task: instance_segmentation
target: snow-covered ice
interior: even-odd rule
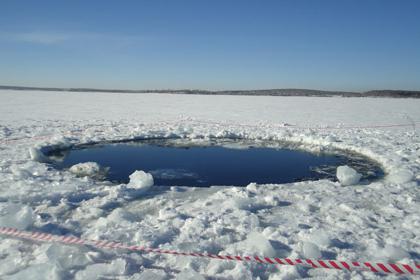
[[[201,96],[162,94],[128,94],[49,92],[36,91],[22,92],[2,90],[0,94],[0,225],[93,239],[117,240],[125,243],[184,251],[247,255],[258,254],[290,258],[319,257],[328,259],[408,262],[420,260],[420,214],[418,184],[420,177],[420,148],[418,132],[413,126],[388,128],[345,128],[361,126],[406,123],[407,117],[420,122],[420,100],[416,99],[220,96]],[[257,141],[268,140],[290,141],[299,147],[317,152],[337,148],[364,154],[382,165],[386,173],[383,179],[371,183],[361,182],[343,187],[341,183],[325,180],[276,185],[261,185],[253,183],[244,188],[230,186],[203,188],[153,186],[153,176],[140,171],[133,174],[129,184],[114,184],[52,168],[45,159],[42,151],[77,144],[115,140],[148,138],[153,137],[179,137],[200,141],[211,138],[245,138]],[[383,277],[367,272],[347,272],[290,267],[264,266],[254,263],[227,262],[218,260],[101,250],[85,247],[33,242],[0,237],[0,279],[93,279],[100,277],[107,279],[196,279],[202,278],[243,279],[292,279],[313,277],[320,279],[378,279]]]

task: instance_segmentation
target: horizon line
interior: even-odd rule
[[[194,91],[214,93],[227,92],[242,92],[265,91],[271,91],[280,90],[284,91],[288,90],[293,91],[299,90],[300,91],[309,91],[331,93],[365,93],[378,91],[397,92],[420,92],[420,89],[390,89],[382,88],[360,91],[336,90],[329,90],[313,88],[300,88],[296,87],[274,88],[264,88],[242,89],[219,89],[215,90],[195,88],[166,88],[144,89],[111,88],[82,87],[64,87],[38,86],[4,85],[0,84],[0,89],[33,90],[47,90],[51,91],[55,90],[62,91],[80,91],[87,90],[85,91],[108,92],[137,92],[141,93],[152,92],[157,92],[161,93],[168,92],[180,92],[185,91],[189,92]]]

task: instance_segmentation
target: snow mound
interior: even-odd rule
[[[147,269],[149,270],[145,270],[139,274],[134,276],[132,279],[139,280],[164,280],[168,279],[168,275],[163,271],[155,269]]]
[[[315,244],[311,242],[303,242],[302,247],[302,252],[304,257],[308,259],[312,259],[310,258],[316,259],[320,259],[322,255],[321,256],[321,252],[318,246]]]
[[[379,249],[377,252],[377,256],[378,258],[393,262],[404,261],[404,259],[408,260],[411,258],[410,257],[409,253],[405,251],[405,250],[398,246],[388,245],[388,244],[383,248]]]
[[[92,279],[115,279],[125,274],[126,270],[127,263],[124,259],[118,258],[109,263],[98,263],[87,266],[84,270],[77,272],[74,279],[81,279],[85,280]]]
[[[233,254],[247,252],[252,253],[256,255],[271,257],[276,257],[276,252],[271,243],[265,236],[258,232],[251,232],[245,240],[241,241],[230,246],[230,248],[235,251],[227,250],[228,252]]]
[[[1,279],[14,280],[26,279],[37,280],[42,280],[44,279],[59,280],[63,278],[60,275],[61,272],[56,265],[52,264],[35,264],[24,269],[15,274],[6,277]]]
[[[357,184],[362,176],[362,175],[352,168],[346,165],[344,166],[339,166],[337,169],[336,176],[340,183],[344,186],[348,186]]]
[[[332,241],[329,235],[326,231],[322,230],[314,230],[310,235],[310,241],[311,239],[314,243],[319,245],[320,246],[328,247],[331,245]]]
[[[61,244],[46,244],[46,246],[40,248],[41,253],[39,254],[38,258],[46,263],[52,263],[63,269],[71,269],[77,267],[81,267],[86,265],[90,263],[91,261],[86,253],[85,247],[80,248],[68,246],[64,246]]]
[[[25,229],[31,226],[34,222],[36,217],[31,207],[19,205],[20,204],[12,204],[0,203],[0,226],[7,227],[11,227],[19,229]]]
[[[399,170],[390,174],[387,178],[390,182],[397,184],[403,184],[411,181],[414,179],[414,175],[411,171],[404,169],[403,170]]]
[[[129,176],[130,180],[128,184],[126,185],[130,188],[133,188],[139,190],[141,190],[143,193],[148,191],[154,184],[153,176],[150,174],[140,170],[141,171],[137,170]]]
[[[177,280],[179,279],[180,280],[204,280],[205,278],[195,271],[191,269],[185,269],[179,273],[176,277]]]
[[[106,173],[107,169],[102,168],[98,163],[94,162],[86,162],[82,163],[76,164],[70,167],[69,171],[74,174],[81,177],[86,177],[84,176],[93,177],[100,177]]]
[[[255,183],[251,183],[246,186],[246,190],[250,192],[257,192],[258,188],[258,185]]]

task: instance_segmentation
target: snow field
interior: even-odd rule
[[[347,129],[339,130],[295,129],[281,124],[321,126],[335,124],[354,125],[366,123],[402,123],[405,115],[420,120],[420,100],[385,99],[232,97],[79,93],[23,92],[1,91],[0,100],[0,225],[60,234],[71,234],[85,238],[116,240],[127,243],[182,251],[305,258],[407,262],[419,259],[420,213],[418,190],[420,163],[419,134],[411,128],[397,129]],[[315,151],[339,148],[362,153],[380,162],[387,173],[384,179],[368,184],[353,182],[351,186],[326,180],[278,185],[249,184],[246,188],[219,186],[203,189],[153,186],[153,178],[138,171],[128,185],[97,181],[85,176],[79,177],[69,171],[56,171],[43,162],[41,147],[133,138],[137,137],[181,137],[195,139],[219,137],[290,141],[303,148]],[[125,279],[197,279],[209,277],[232,279],[295,279],[311,277],[325,279],[378,279],[383,277],[367,272],[345,272],[291,267],[279,267],[201,259],[107,251],[45,243],[34,243],[0,237],[0,277],[6,279],[21,279],[30,275],[32,279],[96,279],[99,271],[103,277]],[[257,125],[248,128],[240,124]]]

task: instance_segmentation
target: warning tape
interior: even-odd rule
[[[367,262],[327,260],[299,259],[253,256],[236,256],[191,252],[183,252],[153,248],[149,248],[135,245],[128,245],[118,242],[102,240],[93,240],[83,239],[72,236],[62,236],[39,232],[22,231],[15,228],[4,227],[0,227],[0,233],[7,236],[20,238],[30,240],[49,242],[56,242],[65,244],[80,245],[86,245],[103,249],[118,249],[148,253],[195,257],[207,258],[219,260],[233,261],[252,262],[261,264],[302,266],[319,269],[334,269],[346,271],[368,271],[376,273],[395,274],[403,274],[420,275],[420,264],[383,263]]]

